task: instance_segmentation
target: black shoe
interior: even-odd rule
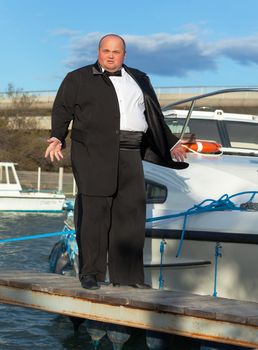
[[[131,287],[139,289],[151,289],[151,286],[147,284],[144,283],[142,284],[137,283],[135,284],[130,285]]]
[[[82,276],[80,281],[83,288],[88,289],[95,290],[100,288],[97,282],[96,277],[95,275],[86,275]]]

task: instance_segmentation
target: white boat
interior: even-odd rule
[[[201,294],[210,294],[239,299],[258,301],[258,281],[256,271],[258,232],[258,116],[245,114],[225,113],[221,110],[214,109],[210,111],[202,109],[191,111],[193,104],[201,99],[222,93],[236,93],[246,91],[254,94],[254,98],[258,98],[258,89],[236,89],[221,91],[189,99],[191,106],[186,110],[178,109],[178,105],[167,106],[163,112],[167,123],[171,128],[173,132],[192,134],[198,139],[207,140],[214,140],[221,144],[221,154],[188,153],[188,161],[190,165],[187,169],[177,171],[145,163],[144,166],[146,183],[150,183],[150,202],[147,206],[147,214],[146,235],[145,258],[148,264],[154,264],[160,262],[160,242],[163,237],[166,242],[162,258],[164,264],[169,267],[163,269],[162,277],[164,281],[164,287],[179,290],[185,290]],[[159,286],[160,270],[149,270],[149,276],[154,286]],[[210,265],[204,263],[197,268],[193,261],[200,259],[211,261]],[[188,266],[178,263],[184,259],[190,259]],[[168,219],[162,218],[167,215],[172,217]],[[178,104],[186,103],[185,99]],[[184,125],[187,118],[189,123]]]
[[[240,299],[258,301],[258,280],[256,272],[258,233],[258,116],[254,115],[226,113],[219,109],[193,111],[194,104],[201,99],[222,93],[236,93],[246,91],[258,95],[258,89],[234,89],[220,91],[184,100],[178,104],[192,103],[187,109],[179,109],[176,104],[164,108],[164,116],[173,133],[190,138],[205,140],[213,140],[221,144],[220,152],[209,154],[188,152],[189,168],[179,171],[144,162],[147,201],[146,226],[146,237],[144,255],[146,280],[155,288],[159,287],[204,294]],[[71,237],[71,243],[74,248],[74,239]]]
[[[14,163],[8,162],[0,162],[0,212],[62,212],[65,202],[65,195],[62,193],[57,193],[46,191],[33,191],[31,190],[27,191],[23,191],[16,171]]]

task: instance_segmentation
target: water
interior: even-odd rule
[[[32,309],[0,304],[0,350],[53,350],[92,350],[94,349],[91,339],[86,330],[86,322],[81,325],[78,334],[74,334],[73,327],[71,322],[68,317],[63,316]],[[37,271],[48,272],[48,256],[54,244],[60,237],[44,238],[1,244],[0,268],[36,270]],[[62,230],[65,216],[62,214],[51,214],[47,215],[37,214],[6,214],[0,213],[0,239],[12,237],[18,237],[42,233],[54,232]],[[168,349],[175,350],[200,350],[200,343],[196,340],[170,336],[167,342]],[[124,346],[122,350],[147,350],[145,335],[144,331],[132,329],[132,336]],[[112,350],[112,345],[106,335],[101,341],[99,350]],[[221,347],[221,349],[230,349],[235,350],[244,348],[229,347]]]

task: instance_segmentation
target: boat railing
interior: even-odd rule
[[[187,103],[190,103],[190,105],[185,121],[184,125],[181,132],[180,139],[182,139],[183,138],[189,122],[190,118],[195,107],[197,101],[207,98],[222,94],[237,93],[242,93],[247,92],[249,93],[258,92],[258,88],[256,87],[251,88],[245,87],[247,88],[228,88],[206,93],[199,95],[194,96],[180,100],[179,101],[168,104],[162,108],[163,112],[173,108],[180,106],[178,105],[183,105]]]

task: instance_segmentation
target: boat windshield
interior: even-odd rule
[[[185,131],[185,138],[188,138],[190,136],[197,139],[214,140],[222,144],[222,141],[219,133],[217,121],[213,120],[195,119],[190,119]],[[176,136],[180,137],[185,122],[185,118],[175,118],[177,119],[169,118],[165,118],[165,120],[170,129]]]
[[[174,134],[180,138],[186,139],[189,141],[196,139],[203,140],[212,140],[221,144],[227,151],[240,152],[254,152],[257,156],[258,146],[258,114],[256,101],[257,101],[258,88],[236,88],[234,89],[226,89],[184,99],[167,105],[162,108],[166,123]]]

